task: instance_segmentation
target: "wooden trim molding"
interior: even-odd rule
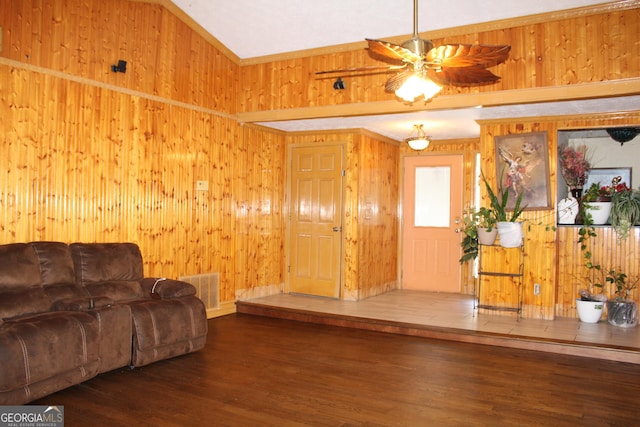
[[[233,120],[238,120],[237,116],[225,113],[207,108],[154,95],[148,93],[125,88],[118,86],[50,69],[22,62],[0,57],[0,66],[6,66],[38,73],[81,84],[109,90],[120,93],[166,104],[220,117]]]
[[[408,105],[393,100],[376,102],[322,106],[238,113],[239,121],[244,123],[293,120],[316,118],[363,116],[369,115],[403,113],[421,111],[467,108],[477,106],[498,106],[535,103],[540,102],[580,100],[633,95],[640,95],[640,78],[633,78],[620,80],[538,88],[534,88],[467,94],[445,95],[436,97],[428,103],[419,103]]]

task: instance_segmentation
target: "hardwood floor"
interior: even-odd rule
[[[46,405],[64,405],[66,426],[418,426],[432,425],[461,426],[518,426],[637,425],[640,414],[638,401],[640,365],[586,358],[400,335],[242,314],[234,314],[209,320],[208,344],[202,351],[133,370],[116,370],[32,403]]]

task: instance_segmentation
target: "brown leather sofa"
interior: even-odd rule
[[[207,323],[205,307],[195,295],[195,288],[190,284],[175,280],[144,278],[141,253],[137,245],[130,243],[114,243],[96,244],[49,242],[0,244],[0,404],[7,405],[23,404],[84,381],[104,372],[127,366],[136,367],[202,349],[206,343]]]

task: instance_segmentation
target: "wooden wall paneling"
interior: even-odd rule
[[[237,111],[238,74],[239,66],[224,55],[166,9],[156,4],[118,0],[107,2],[99,0],[26,0],[22,2],[8,2],[7,11],[0,16],[0,25],[3,29],[3,48],[0,55],[7,58],[97,81],[147,93],[232,114]],[[128,62],[126,74],[111,72],[111,66],[121,59]]]
[[[557,212],[554,210],[526,211],[524,217],[531,226],[525,225],[526,262],[525,267],[524,317],[551,319],[555,316],[563,316],[576,317],[575,304],[579,282],[588,272],[584,269],[582,255],[577,244],[577,227],[560,227],[555,231],[547,230],[547,226],[555,224]],[[557,130],[604,128],[608,126],[637,126],[640,121],[640,112],[626,112],[584,116],[546,117],[513,120],[481,121],[481,151],[483,158],[483,167],[491,183],[495,186],[495,158],[493,140],[494,136],[539,131],[548,131],[552,203],[557,204]],[[598,231],[598,243],[594,248],[594,255],[603,265],[624,266],[631,272],[637,271],[636,255],[640,250],[640,230],[635,230],[628,240],[620,244],[616,241],[615,234],[609,227],[600,227]],[[541,283],[541,294],[537,296],[533,295],[533,283]],[[488,203],[484,193],[484,203]]]
[[[550,210],[526,211],[522,217],[525,221],[524,228],[525,260],[523,285],[523,317],[528,317],[552,319],[554,314],[556,273],[555,252],[555,232],[546,229],[555,225],[555,209]],[[494,137],[508,134],[547,131],[550,160],[549,169],[551,180],[551,204],[555,207],[556,199],[555,195],[556,169],[557,155],[553,154],[557,150],[555,125],[551,123],[544,123],[535,121],[519,123],[510,123],[506,120],[504,124],[484,125],[481,121],[481,140],[480,145],[482,160],[482,168],[493,189],[497,188],[495,175],[496,167],[494,144]],[[491,300],[484,300],[485,304],[497,305],[504,304],[500,299],[500,292],[505,290],[502,283],[489,276],[483,286],[489,293]],[[499,271],[501,261],[497,258],[486,266],[490,270]],[[481,186],[482,202],[485,207],[489,204],[484,186]],[[541,295],[533,295],[533,288],[535,283],[541,284]]]
[[[244,298],[282,291],[284,268],[284,223],[282,205],[283,194],[285,194],[284,175],[285,144],[283,135],[249,126],[242,128],[242,138],[244,142],[242,147],[234,147],[235,168],[237,172],[233,187],[237,220],[235,260],[236,276],[236,292]]]
[[[399,220],[398,216],[399,198],[399,148],[397,144],[377,140],[367,135],[362,135],[359,142],[360,146],[358,210],[359,225],[358,234],[359,241],[358,268],[361,273],[359,277],[358,292],[359,300],[397,289],[398,285],[398,238]]]
[[[446,86],[440,95],[494,92],[531,88],[540,88],[638,77],[640,66],[640,47],[636,42],[640,16],[636,8],[595,14],[579,15],[545,22],[451,36],[431,38],[435,44],[460,43],[508,44],[512,47],[509,60],[490,69],[502,78],[498,83],[484,86],[460,87]],[[332,83],[339,74],[326,78],[313,74],[317,71],[349,67],[385,64],[369,57],[363,48],[354,50],[290,59],[275,59],[271,62],[247,64],[241,67],[243,86],[239,102],[241,112],[253,112],[315,106],[324,106],[393,100],[393,94],[384,93],[384,85],[390,74],[378,74],[362,76],[343,75],[347,88],[342,91],[332,90]],[[272,93],[278,96],[255,96],[259,94]]]

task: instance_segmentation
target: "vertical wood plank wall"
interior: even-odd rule
[[[359,131],[294,136],[237,123],[237,112],[391,100],[383,91],[384,75],[348,80],[347,91],[333,91],[332,81],[315,79],[314,71],[373,63],[364,50],[245,65],[235,63],[158,3],[121,0],[26,0],[1,2],[2,48],[0,58],[0,243],[46,239],[65,241],[134,241],[142,247],[146,274],[170,277],[216,271],[221,273],[221,302],[281,291],[284,281],[287,149],[293,143],[341,141],[346,145],[345,241],[344,298],[359,299],[397,287],[397,232],[401,156],[406,149]],[[511,58],[494,70],[503,80],[493,87],[445,89],[446,94],[539,87],[638,77],[640,46],[637,42],[638,8],[510,28],[434,39],[435,43],[458,42],[507,43],[513,46]],[[578,265],[557,268],[558,261],[573,251],[571,227],[551,233],[536,225],[527,234],[525,317],[551,318],[555,315],[573,315],[575,284],[567,278]],[[557,129],[640,124],[637,113],[607,117],[498,121],[482,124],[480,141],[433,144],[433,151],[465,152],[465,200],[471,200],[472,152],[480,149],[485,170],[494,170],[493,136],[541,130],[549,131],[552,190],[555,204]],[[526,213],[533,224],[555,222],[555,210]],[[128,61],[127,74],[111,72],[111,65],[122,59]],[[542,283],[542,295],[532,296],[532,283]],[[196,191],[195,182],[208,181],[209,191]],[[637,252],[637,229],[627,250]],[[378,216],[367,216],[375,204]],[[464,291],[468,291],[468,271]]]
[[[580,284],[575,279],[588,276],[577,242],[579,228],[561,226],[554,230],[548,230],[546,226],[552,226],[556,224],[558,143],[557,134],[558,130],[604,128],[609,126],[640,125],[640,112],[554,118],[545,117],[506,121],[481,121],[480,148],[483,161],[482,166],[495,189],[495,155],[494,136],[543,131],[547,132],[549,147],[549,163],[553,210],[524,211],[525,253],[523,317],[552,319],[556,316],[577,317],[575,301]],[[640,248],[640,234],[638,228],[631,233],[629,239],[619,246],[610,227],[599,227],[598,232],[596,256],[601,264],[614,267],[625,266],[630,274],[638,273],[640,266],[637,261]],[[489,279],[482,285],[493,297],[486,303],[507,306],[516,304],[512,284]],[[541,294],[533,295],[534,282],[541,284]],[[486,193],[482,191],[484,203],[488,205]],[[498,261],[494,264],[488,268],[499,268]],[[638,291],[632,296],[638,301]]]
[[[526,25],[468,34],[452,29],[446,37],[439,36],[433,37],[428,33],[420,34],[423,38],[432,40],[435,45],[450,43],[477,43],[493,45],[506,44],[512,46],[508,61],[490,69],[502,79],[494,85],[463,87],[445,86],[439,96],[463,93],[474,93],[568,85],[579,83],[603,81],[637,77],[640,66],[640,46],[637,42],[640,14],[636,5],[634,9],[612,11],[608,13],[592,14]],[[345,90],[335,91],[332,86],[336,76],[315,75],[320,71],[382,64],[370,58],[363,43],[362,49],[351,51],[283,59],[248,64],[241,67],[241,89],[239,111],[247,112],[394,100],[394,95],[383,90],[389,74],[377,74],[366,76],[341,76],[347,85]]]
[[[238,67],[165,9],[156,5],[125,1],[28,0],[3,2],[0,23],[3,32],[0,71],[0,133],[3,139],[0,149],[0,243],[38,240],[81,241],[132,241],[141,245],[146,275],[170,277],[220,271],[220,302],[232,302],[252,287],[273,286],[280,290],[283,280],[283,238],[282,203],[284,168],[284,135],[239,125],[231,114],[236,112],[238,88]],[[120,59],[128,60],[127,74],[113,73],[109,67]],[[195,184],[199,179],[209,182],[209,191],[195,191]]]

